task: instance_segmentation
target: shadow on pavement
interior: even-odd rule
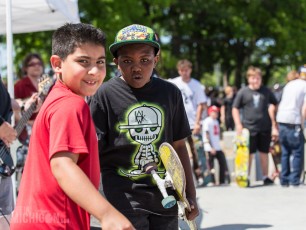
[[[205,228],[205,230],[241,230],[254,229],[259,228],[257,229],[263,228],[267,228],[272,227],[272,225],[260,224],[230,224],[226,225],[223,225],[212,227]]]

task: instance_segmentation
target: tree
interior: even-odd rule
[[[162,51],[161,62],[158,66],[158,72],[167,78],[176,76],[176,62],[182,58],[186,58],[193,62],[193,76],[205,82],[208,76],[215,77],[215,65],[220,66],[221,74],[226,81],[239,87],[245,81],[244,73],[249,65],[256,65],[264,71],[264,82],[268,83],[270,79],[275,80],[291,68],[296,68],[302,64],[306,57],[306,44],[304,40],[306,33],[305,17],[306,7],[306,0],[269,0],[192,0],[188,1],[178,0],[155,0],[154,2],[147,0],[136,1],[132,0],[119,1],[111,0],[95,0],[91,1],[79,0],[79,6],[81,22],[90,23],[106,32],[107,36],[107,47],[112,43],[117,31],[125,26],[136,23],[150,26],[157,31],[161,39]],[[42,33],[23,34],[14,36],[14,42],[16,53],[15,64],[20,63],[21,58],[30,51],[41,53],[47,63],[51,48],[51,32],[40,32]],[[112,62],[112,55],[107,55],[108,63]]]

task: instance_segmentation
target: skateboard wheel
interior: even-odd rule
[[[162,202],[163,207],[167,209],[173,207],[176,203],[176,198],[175,200],[174,196],[170,195],[172,196],[169,196],[163,199]]]

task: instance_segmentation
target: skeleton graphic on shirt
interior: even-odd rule
[[[147,164],[153,162],[157,164],[159,163],[158,153],[156,152],[152,143],[157,139],[161,129],[162,121],[161,123],[162,114],[160,110],[154,107],[150,106],[142,105],[130,111],[128,115],[128,125],[120,125],[118,129],[128,129],[128,133],[132,139],[140,144],[138,151],[135,156],[133,162],[137,167],[137,169],[133,169],[129,172],[120,171],[124,174],[128,176],[138,176],[145,173],[144,168]]]

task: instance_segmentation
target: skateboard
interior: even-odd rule
[[[235,160],[235,179],[239,187],[248,187],[249,185],[248,175],[249,159],[249,130],[244,128],[241,135],[237,135],[234,140],[235,146],[235,151],[236,155]]]
[[[271,141],[269,151],[271,153],[272,159],[275,169],[274,173],[272,175],[272,179],[274,180],[277,178],[275,177],[279,177],[280,174],[279,165],[281,165],[281,150],[280,143],[277,141]]]
[[[199,167],[201,170],[201,175],[203,178],[203,183],[199,185],[205,186],[214,181],[213,178],[214,178],[213,171],[212,172],[208,164],[208,153],[204,151],[203,144],[202,140],[201,139],[202,137],[198,135],[192,135],[193,140],[195,149],[198,154]]]
[[[170,185],[176,192],[179,198],[177,202],[179,210],[179,217],[185,221],[186,221],[189,226],[191,230],[196,230],[197,226],[194,220],[191,221],[187,219],[185,212],[186,208],[189,212],[191,209],[190,204],[186,197],[186,179],[184,170],[180,160],[176,152],[172,146],[168,143],[165,142],[160,145],[159,150],[161,160],[166,170],[166,181],[170,181]]]

